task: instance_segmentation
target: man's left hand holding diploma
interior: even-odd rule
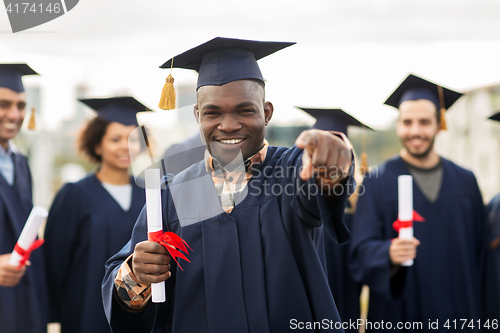
[[[0,255],[0,286],[5,287],[12,287],[16,286],[24,275],[26,271],[26,265],[23,265],[20,269],[16,266],[10,265],[9,263],[9,259],[11,255],[10,253],[6,254]],[[29,262],[26,263],[29,265]]]

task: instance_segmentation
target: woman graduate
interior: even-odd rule
[[[80,152],[93,162],[99,165],[97,170],[78,182],[66,184],[58,193],[53,203],[48,217],[45,235],[45,250],[49,290],[50,312],[51,322],[61,322],[61,332],[110,332],[104,313],[101,297],[101,284],[104,274],[104,265],[107,259],[120,250],[128,241],[135,222],[145,202],[145,191],[137,186],[129,173],[132,155],[140,153],[141,147],[140,141],[133,131],[137,126],[136,113],[140,111],[151,110],[132,97],[116,97],[103,99],[86,99],[80,101],[98,112],[98,116],[89,121],[79,136],[78,145]]]
[[[339,244],[334,231],[324,225],[324,242],[326,266],[329,286],[335,301],[343,326],[345,332],[355,332],[359,331],[348,324],[357,321],[360,317],[360,297],[362,285],[353,279],[348,269],[348,256],[349,242]],[[326,109],[297,107],[314,117],[316,121],[312,128],[328,131],[335,131],[343,133],[348,137],[348,126],[354,126],[370,130],[374,130],[341,109]],[[356,209],[356,201],[359,193],[349,193],[350,196],[347,202],[344,217],[344,223],[349,230],[351,229],[353,215]],[[362,180],[356,183],[361,184]]]

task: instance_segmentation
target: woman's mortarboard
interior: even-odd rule
[[[373,129],[358,120],[346,112],[341,109],[319,108],[314,108],[296,107],[298,108],[314,117],[316,121],[312,128],[329,131],[336,131],[341,132],[348,136],[348,126],[354,126],[368,129],[373,131]],[[362,174],[368,171],[368,157],[366,151],[366,145],[363,141],[362,146],[362,151],[360,156],[361,160]]]
[[[361,122],[349,114],[341,109],[317,108],[313,108],[297,107],[315,118],[316,122],[313,126],[313,128],[323,130],[343,132],[346,136],[348,135],[347,130],[348,126],[355,126],[365,128],[372,130],[374,130]]]
[[[263,76],[257,63],[257,60],[294,44],[293,42],[278,42],[247,40],[217,37],[176,56],[163,64],[159,68],[180,68],[196,70],[199,73],[197,85],[197,89],[203,86],[210,85],[220,86],[237,80],[248,79],[255,79],[264,82]],[[159,107],[163,109],[170,109],[175,108],[175,93],[173,102],[171,98],[173,89],[173,78],[169,75],[162,93],[162,97]]]
[[[150,111],[152,110],[140,102],[133,97],[126,96],[124,97],[101,98],[85,99],[80,99],[78,100],[96,111],[97,111],[98,116],[105,119],[110,122],[117,122],[127,126],[131,125],[138,126],[136,113],[143,111]]]
[[[397,108],[405,101],[412,100],[418,100],[423,99],[431,101],[436,106],[436,110],[440,110],[440,129],[444,130],[446,129],[445,112],[448,109],[462,96],[462,94],[417,76],[413,74],[409,74],[405,79],[387,99],[384,104]]]

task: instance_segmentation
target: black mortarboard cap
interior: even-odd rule
[[[151,109],[144,105],[133,97],[126,96],[124,97],[101,98],[85,99],[79,99],[79,101],[98,112],[98,117],[102,117],[110,122],[117,122],[127,126],[132,125],[138,126],[136,115],[136,113],[143,111],[151,111]]]
[[[0,64],[0,87],[7,88],[19,93],[24,91],[24,87],[22,81],[22,76],[27,75],[40,75],[36,72],[26,64]]]
[[[495,121],[500,121],[500,111],[498,111],[498,112],[494,114],[487,118]]]
[[[312,108],[296,107],[304,111],[312,116],[316,119],[316,123],[313,126],[313,128],[323,130],[343,132],[347,137],[347,130],[348,126],[354,126],[366,128],[372,130],[374,130],[358,120],[341,109],[317,108]]]
[[[409,100],[414,100],[425,99],[434,103],[437,110],[445,109],[446,110],[454,104],[463,94],[449,89],[417,76],[413,74],[409,74],[408,76],[387,99],[384,104],[398,108],[402,102]],[[442,88],[442,97],[440,95],[440,91]],[[439,101],[442,98],[443,102]]]
[[[295,44],[292,42],[275,42],[247,40],[217,37],[207,42],[178,55],[164,63],[160,68],[176,68],[193,69],[199,73],[198,79],[197,88],[207,85],[214,85],[219,86],[234,81],[244,79],[255,79],[264,81],[263,77],[257,62],[260,59],[282,49]]]

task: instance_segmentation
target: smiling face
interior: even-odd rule
[[[134,155],[138,154],[141,148],[137,131],[133,131],[137,126],[126,126],[117,122],[110,122],[100,144],[96,146],[95,151],[96,154],[101,157],[102,166],[110,167],[116,169],[128,169],[131,163],[131,159],[130,154]],[[132,136],[129,138],[132,133]]]
[[[18,93],[8,88],[0,87],[0,145],[6,148],[9,140],[14,138],[18,133],[21,127],[25,117],[25,112],[26,104],[24,92]]]
[[[413,157],[419,159],[424,159],[429,156],[430,152],[433,150],[434,140],[439,130],[439,128],[436,117],[436,108],[434,104],[427,100],[417,100],[413,101],[405,101],[400,106],[400,116],[397,123],[397,133],[405,150]]]
[[[256,81],[246,80],[238,80],[219,86],[203,86],[198,89],[198,103],[195,107],[194,111],[208,149],[211,155],[224,164],[228,164],[236,158],[241,151],[244,161],[256,153],[263,147],[265,128],[273,115],[273,105],[269,102],[264,102],[264,90]]]

